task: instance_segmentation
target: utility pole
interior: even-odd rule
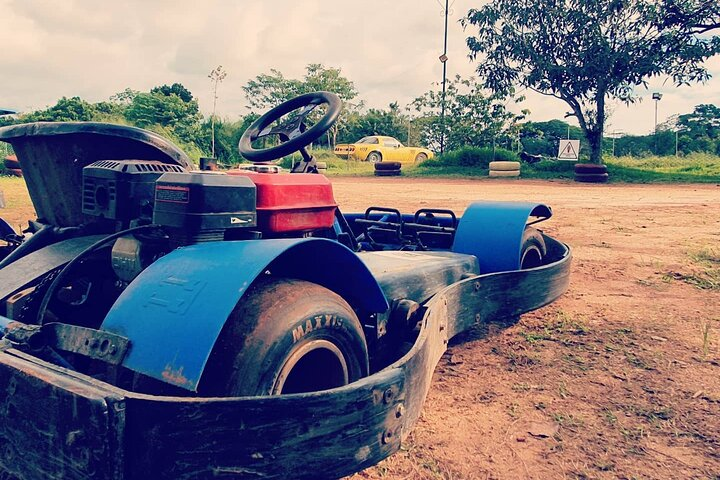
[[[444,151],[445,141],[445,113],[446,91],[446,84],[447,62],[448,59],[447,54],[448,28],[449,4],[449,0],[445,0],[444,15],[444,44],[443,53],[439,58],[443,66],[442,92],[441,109],[441,128],[440,151],[441,155]]]
[[[215,121],[216,103],[218,98],[217,91],[219,82],[220,83],[224,80],[227,75],[227,73],[223,70],[221,65],[220,65],[212,71],[208,76],[211,80],[212,87],[213,91],[213,107],[211,119],[211,140],[212,158],[215,158],[215,134],[214,136]]]

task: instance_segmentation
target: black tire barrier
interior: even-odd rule
[[[609,175],[606,173],[575,173],[575,181],[583,183],[607,183]]]
[[[14,169],[8,168],[6,170],[5,168],[5,173],[10,175],[13,176],[19,177],[23,177],[23,175],[22,170],[18,169]]]
[[[402,168],[402,164],[399,162],[378,162],[380,163],[375,163],[374,168],[376,171],[391,170],[399,170]]]
[[[400,176],[401,174],[401,170],[397,169],[399,170],[377,170],[374,172],[375,176]]]
[[[15,169],[20,170],[21,168],[19,161],[16,159],[8,157],[7,156],[4,160],[4,166],[8,169]]]
[[[574,170],[576,174],[602,174],[607,173],[607,166],[603,164],[604,165],[598,164],[575,164]]]

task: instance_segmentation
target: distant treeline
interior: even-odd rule
[[[215,155],[222,163],[233,164],[243,161],[236,150],[241,133],[263,112],[296,95],[311,91],[326,90],[338,93],[346,105],[337,125],[316,143],[315,147],[331,147],[338,143],[353,142],[367,135],[390,135],[409,145],[422,145],[438,151],[442,142],[446,152],[464,147],[502,147],[517,152],[521,151],[551,157],[557,155],[559,140],[564,138],[583,139],[582,130],[563,121],[531,122],[524,121],[528,110],[517,116],[506,109],[507,99],[487,95],[474,80],[456,77],[448,82],[445,100],[445,118],[441,116],[442,98],[439,87],[424,94],[403,109],[396,102],[383,109],[366,109],[353,84],[336,69],[312,63],[302,79],[287,79],[277,70],[258,76],[243,87],[251,110],[237,119],[215,118]],[[210,156],[212,119],[200,113],[197,100],[189,90],[179,83],[154,87],[146,93],[127,89],[102,102],[90,103],[78,97],[62,98],[51,107],[10,117],[0,117],[0,125],[39,121],[99,121],[131,125],[155,131],[176,143],[192,157]],[[657,135],[605,137],[603,145],[605,155],[623,156],[670,155],[698,152],[706,152],[720,155],[720,108],[714,105],[697,105],[691,113],[676,116],[659,126]]]

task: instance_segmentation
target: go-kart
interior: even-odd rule
[[[335,204],[329,179],[316,173],[315,159],[304,149],[336,123],[342,105],[335,94],[320,92],[299,96],[261,116],[242,136],[239,153],[252,162],[268,162],[299,150],[302,158],[291,174],[254,172],[243,169],[215,172],[195,171],[186,155],[161,137],[137,128],[95,123],[35,123],[0,128],[0,140],[13,144],[37,215],[21,233],[0,220],[0,478],[29,479],[335,478],[361,470],[398,451],[419,417],[435,366],[452,336],[489,319],[511,319],[555,300],[569,285],[570,248],[531,226],[552,216],[549,206],[534,203],[480,202],[471,204],[461,217],[446,208],[422,209],[409,215],[390,207],[370,206],[365,212],[343,215]],[[279,136],[278,145],[256,148],[258,138]],[[308,127],[311,112],[322,105],[326,112]]]

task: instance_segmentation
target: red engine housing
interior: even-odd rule
[[[337,205],[334,199],[331,182],[323,175],[317,174],[281,174],[259,173],[237,170],[227,172],[228,175],[243,176],[250,178],[257,188],[257,223],[260,230],[264,232],[277,233],[293,233],[310,231],[333,227]]]

